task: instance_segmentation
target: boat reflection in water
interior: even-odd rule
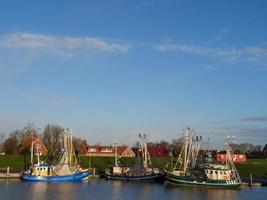
[[[112,199],[117,200],[156,199],[171,199],[191,200],[189,199],[198,200],[233,200],[256,199],[266,199],[267,191],[265,187],[255,187],[251,188],[247,187],[243,187],[242,190],[224,190],[213,188],[187,187],[167,187],[161,184],[146,182],[122,181],[106,181],[102,179],[93,179],[89,182],[84,182],[74,183],[70,182],[62,183],[45,183],[39,182],[37,183],[23,182],[16,180],[0,180],[0,188],[1,200],[10,199],[33,200],[37,199],[40,200],[86,200],[93,200]]]

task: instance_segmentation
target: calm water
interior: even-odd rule
[[[238,191],[217,189],[194,188],[180,187],[167,187],[163,184],[123,182],[115,181],[108,181],[101,179],[97,180],[90,180],[89,182],[77,183],[29,183],[21,182],[18,180],[0,180],[0,199],[17,199],[24,200],[22,199],[55,200],[53,199],[62,200],[86,200],[90,199],[95,200],[107,200],[111,199],[116,200],[126,200],[136,199],[153,200],[158,199],[162,200],[165,199],[200,200],[204,199],[229,200],[234,199],[247,200],[267,199],[267,187],[257,187],[253,188],[245,187]]]

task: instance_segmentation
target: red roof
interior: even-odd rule
[[[35,145],[40,145],[40,147],[39,151],[40,151],[42,155],[47,155],[48,151],[46,147],[41,139],[37,134],[33,134],[33,136],[28,138],[24,143],[20,149],[21,150],[25,149],[26,148],[30,149],[33,141],[34,141],[33,145],[34,145],[35,148]]]
[[[165,157],[169,156],[169,152],[168,151],[163,145],[159,144],[148,144],[148,150],[151,157]]]
[[[117,150],[118,154],[122,154],[128,147],[126,146],[117,146]]]

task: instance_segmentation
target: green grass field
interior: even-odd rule
[[[78,156],[78,161],[83,168],[87,168],[91,167],[92,168],[96,168],[97,173],[98,172],[103,172],[108,168],[114,165],[114,158],[112,157],[94,157],[80,156],[79,158]],[[30,161],[30,157],[29,155],[23,156],[25,155],[3,155],[5,156],[0,156],[0,168],[5,168],[8,166],[12,169],[17,169],[24,170],[27,165]],[[152,162],[154,167],[161,169],[164,169],[169,160],[168,158],[152,158]],[[137,159],[133,158],[121,158],[120,160],[120,164],[125,165],[133,165]],[[42,160],[47,160],[47,158],[43,156]],[[58,159],[53,159],[56,160]]]
[[[249,177],[251,173],[254,177],[255,177],[267,175],[267,160],[265,159],[253,159],[249,160],[245,163],[237,165],[236,166],[239,173],[241,177]]]
[[[24,162],[25,163],[29,163],[30,161],[30,156],[25,156],[25,157],[22,155],[5,155],[3,156],[4,155],[0,156],[0,168],[7,168],[9,165],[10,169],[17,169],[24,170],[25,168]]]
[[[245,163],[236,165],[238,171],[241,177],[249,177],[251,173],[255,177],[267,175],[267,160],[261,159],[251,159]],[[78,160],[82,168],[96,168],[96,172],[99,173],[104,172],[108,168],[114,165],[114,157],[93,157],[79,156]],[[21,155],[5,155],[0,157],[0,168],[5,168],[8,166],[12,169],[17,169],[24,170],[27,165],[30,161],[30,155],[25,156]],[[167,169],[169,162],[169,158],[160,158],[154,157],[156,158],[152,158],[153,167],[161,169]],[[131,165],[135,163],[135,158],[121,158],[119,162],[123,165]],[[47,160],[44,157],[43,160]]]

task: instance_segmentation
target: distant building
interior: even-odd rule
[[[245,154],[232,154],[232,159],[234,163],[243,163],[247,161],[246,156]],[[225,162],[226,160],[226,154],[224,153],[217,153],[216,158],[217,161],[221,162]]]
[[[122,157],[135,157],[135,153],[132,148],[131,148],[127,146],[117,146],[117,151],[119,156]],[[114,151],[115,153],[115,148]]]
[[[80,155],[91,156],[97,156],[110,157],[114,157],[115,155],[115,149],[114,147],[110,145],[111,146],[95,145],[86,145],[88,146],[84,146],[82,150],[80,151]],[[134,152],[130,147],[124,146],[117,146],[117,152],[119,156],[124,157],[135,157],[135,153]]]
[[[93,146],[89,145],[87,147],[86,145],[86,150],[85,155],[88,156],[101,156],[108,157],[108,156],[112,157],[114,155],[113,152],[113,148],[112,146],[108,146],[94,145]]]
[[[149,143],[148,146],[148,150],[151,157],[167,157],[169,156],[169,152],[165,147],[164,145],[160,144],[155,144]]]
[[[20,153],[21,152],[25,150],[29,151],[30,152],[31,152],[32,144],[33,144],[34,151],[38,145],[40,154],[46,156],[48,153],[48,151],[42,140],[37,134],[33,134],[32,137],[28,138],[24,143],[20,149]]]

